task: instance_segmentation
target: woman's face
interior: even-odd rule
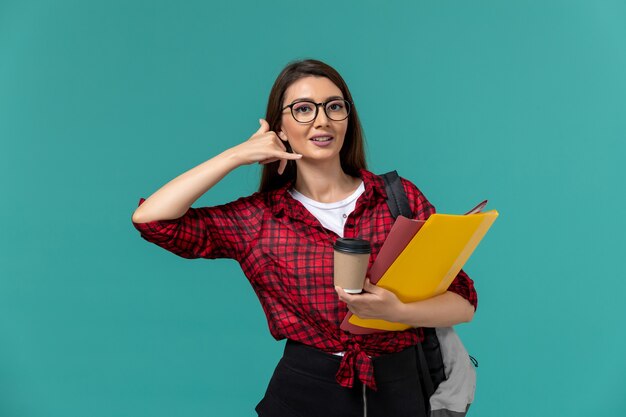
[[[328,118],[323,108],[320,104],[315,119],[308,123],[300,123],[292,116],[290,108],[286,108],[283,112],[281,122],[281,131],[279,135],[282,140],[287,140],[294,152],[304,155],[302,159],[327,160],[335,158],[339,161],[339,154],[343,144],[348,124],[348,119],[337,121]],[[310,76],[297,80],[286,89],[284,101],[282,107],[305,99],[317,103],[324,103],[333,98],[344,98],[340,89],[330,80],[324,77]],[[296,107],[297,111],[307,112],[315,110],[310,105],[303,109]]]

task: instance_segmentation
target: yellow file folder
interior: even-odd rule
[[[373,283],[395,293],[401,301],[406,303],[426,299],[444,293],[448,288],[481,240],[497,217],[499,212],[492,210],[487,212],[462,215],[434,214],[425,221],[411,220],[399,215],[379,256],[394,256],[395,260],[377,259],[370,272],[375,273],[376,262],[387,262],[391,264],[379,278],[373,275],[370,277]],[[355,326],[372,329],[385,330],[406,330],[412,326],[375,319],[362,319],[352,314],[348,321],[352,326],[348,325],[346,329],[353,330]],[[405,246],[401,241],[400,246],[384,254],[385,245],[393,246],[394,231],[398,232],[395,236],[408,233],[411,229],[416,232]],[[398,237],[399,242],[404,238]]]

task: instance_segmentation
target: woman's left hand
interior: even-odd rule
[[[340,299],[345,302],[352,313],[363,319],[381,319],[394,322],[398,320],[404,305],[393,292],[372,284],[367,277],[364,287],[365,292],[358,294],[348,294],[341,288],[335,285],[335,289]]]

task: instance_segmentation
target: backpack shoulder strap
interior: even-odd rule
[[[424,340],[417,345],[417,365],[423,389],[424,398],[429,398],[437,389],[440,383],[446,379],[442,354],[440,345],[434,328],[423,328],[424,334]],[[400,178],[395,170],[381,175],[385,182],[387,195],[387,203],[394,218],[397,218],[398,215],[402,215],[408,218],[413,218],[412,214],[407,196]]]
[[[394,218],[397,218],[399,214],[408,218],[412,218],[412,211],[411,211],[408,199],[400,178],[396,170],[381,175],[385,182],[386,190],[388,198],[387,199],[387,203]]]

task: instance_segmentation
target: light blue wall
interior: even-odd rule
[[[472,323],[457,326],[470,352],[479,359],[477,394],[470,415],[486,417],[558,415],[611,417],[626,414],[626,348],[623,259],[626,250],[624,208],[626,113],[626,4],[619,1],[234,2],[74,1],[4,1],[0,5],[0,218],[0,417],[253,416],[283,346],[271,339],[261,307],[235,261],[184,260],[142,240],[129,219],[140,197],[147,197],[172,178],[249,137],[256,130],[275,76],[289,60],[310,57],[324,60],[339,70],[352,90],[367,136],[370,169],[379,173],[394,169],[415,182],[440,212],[461,213],[486,197],[501,216],[465,268],[479,291],[479,308]],[[259,170],[255,165],[235,171],[193,206],[223,203],[255,191]]]

